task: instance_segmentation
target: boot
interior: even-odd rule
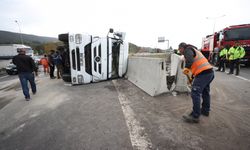
[[[209,112],[207,112],[202,109],[201,112],[202,115],[208,117],[209,116]]]
[[[199,119],[197,116],[197,118],[190,114],[188,115],[184,115],[183,118],[185,122],[190,123],[199,123]]]

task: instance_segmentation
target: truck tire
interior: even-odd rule
[[[58,39],[63,42],[67,42],[68,44],[68,41],[69,37],[68,39],[69,34],[67,33],[63,34],[59,34],[58,36]]]

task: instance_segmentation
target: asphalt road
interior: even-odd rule
[[[243,66],[243,64],[240,68],[240,75],[239,76],[246,79],[250,80],[250,66]],[[229,68],[226,68],[226,73],[230,72],[229,71]],[[235,68],[234,71],[234,75],[236,71],[236,70]]]
[[[38,91],[36,95],[32,96],[32,100],[28,102],[24,100],[23,96],[20,90],[20,86],[17,84],[11,89],[5,90],[5,93],[14,94],[10,103],[1,109],[0,118],[1,125],[0,128],[0,149],[17,149],[30,150],[49,149],[53,150],[58,149],[62,150],[77,149],[132,149],[126,123],[118,99],[117,93],[111,82],[104,82],[97,84],[92,84],[81,86],[65,86],[63,82],[57,79],[51,80],[47,77],[39,77],[37,80]]]
[[[22,150],[36,150],[43,149],[54,150],[69,149],[80,150],[84,149],[88,150],[105,149],[113,150],[122,149],[126,150],[137,149],[196,149],[198,150],[203,149],[214,150],[235,149],[248,150],[250,146],[250,81],[239,78],[235,76],[220,72],[216,72],[216,76],[211,86],[211,94],[212,100],[210,117],[206,117],[202,116],[199,124],[190,124],[183,122],[182,115],[190,112],[192,107],[190,95],[185,93],[174,96],[170,94],[165,94],[155,97],[150,96],[135,86],[127,80],[122,79],[78,86],[70,86],[66,85],[60,80],[56,79],[52,80],[47,76],[40,74],[36,80],[38,88],[38,93],[32,96],[32,100],[28,102],[24,100],[20,87],[19,82],[17,78],[6,81],[1,81],[0,92],[0,103],[4,101],[0,108],[0,149],[7,150],[17,149]]]

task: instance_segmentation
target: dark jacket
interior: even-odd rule
[[[12,59],[13,65],[14,63],[17,67],[18,73],[30,72],[31,73],[35,71],[36,72],[37,72],[37,68],[35,64],[33,59],[31,57],[24,54],[19,54],[13,57],[15,58]]]
[[[60,54],[56,54],[53,59],[54,64],[57,65],[62,65],[62,58]]]
[[[185,63],[186,63],[185,66],[187,68],[191,68],[192,64],[193,64],[195,55],[195,50],[194,52],[195,47],[191,45],[189,46],[187,46],[184,51]]]
[[[197,48],[191,45],[187,45],[187,46],[184,51],[185,63],[185,68],[191,68],[191,67],[194,62],[194,57],[196,56],[196,52],[195,51]],[[202,74],[213,72],[213,69],[209,69],[205,70],[200,73],[199,74],[199,75]]]
[[[53,54],[49,54],[48,57],[48,61],[50,66],[54,66],[55,65],[54,62],[54,52]]]

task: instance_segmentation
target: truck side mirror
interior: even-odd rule
[[[109,31],[109,33],[113,33],[114,32],[113,28],[110,28]]]

